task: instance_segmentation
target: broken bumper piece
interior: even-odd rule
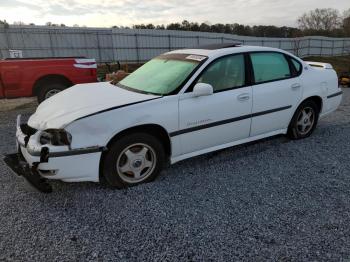
[[[24,177],[28,182],[30,184],[39,191],[45,193],[50,193],[52,192],[52,188],[45,178],[41,177],[37,171],[35,166],[34,164],[31,168],[29,165],[25,160],[21,154],[22,153],[13,153],[15,154],[11,154],[5,155],[4,161],[11,170],[18,175]]]
[[[51,192],[52,190],[47,181],[54,180],[58,180],[66,182],[99,182],[99,166],[102,153],[107,148],[102,146],[97,146],[70,148],[70,146],[57,146],[49,144],[44,145],[40,143],[40,139],[41,131],[34,130],[26,124],[21,123],[20,115],[17,119],[16,142],[17,154],[11,154],[6,156],[4,160],[9,167],[17,174],[24,177],[29,183],[42,192]]]

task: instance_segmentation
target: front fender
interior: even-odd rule
[[[133,127],[145,125],[157,125],[162,127],[168,134],[178,129],[178,101],[177,96],[172,96],[161,100],[159,99],[145,103],[137,104],[109,111],[94,115],[74,121],[64,128],[72,135],[72,148],[76,148],[94,146],[106,146],[111,139],[119,133]]]

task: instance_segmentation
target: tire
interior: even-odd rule
[[[288,128],[288,132],[287,134],[289,138],[294,139],[302,139],[310,136],[313,132],[317,125],[320,110],[318,106],[315,102],[311,100],[305,101],[299,106],[294,114],[292,119]]]
[[[67,86],[62,83],[50,83],[52,84],[47,84],[40,87],[37,95],[38,103],[40,103],[42,102],[53,95],[58,93],[67,88]]]
[[[153,181],[158,175],[162,169],[165,161],[165,152],[162,143],[155,137],[146,133],[132,133],[134,134],[124,136],[113,142],[109,147],[109,149],[102,158],[102,176],[101,181],[105,180],[109,186],[120,189],[136,185]]]

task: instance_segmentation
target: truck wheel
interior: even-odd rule
[[[153,136],[146,133],[135,133],[121,138],[112,143],[102,161],[102,174],[109,185],[119,189],[153,181],[162,170],[165,159],[165,154],[163,146],[161,142]]]
[[[292,139],[301,139],[310,136],[316,127],[318,121],[319,113],[319,109],[317,105],[314,101],[308,100],[304,102],[297,108],[297,109],[292,119],[288,129],[288,136]]]
[[[53,84],[48,84],[44,86],[40,87],[37,97],[38,101],[38,103],[40,103],[52,96],[58,93],[67,88],[67,86],[61,83],[51,83]]]

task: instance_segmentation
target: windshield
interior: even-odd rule
[[[169,54],[167,55],[162,55],[151,60],[118,83],[119,86],[128,88],[132,91],[140,91],[144,93],[148,93],[160,95],[166,95],[175,91],[195,69],[206,57],[202,56],[183,54]]]

